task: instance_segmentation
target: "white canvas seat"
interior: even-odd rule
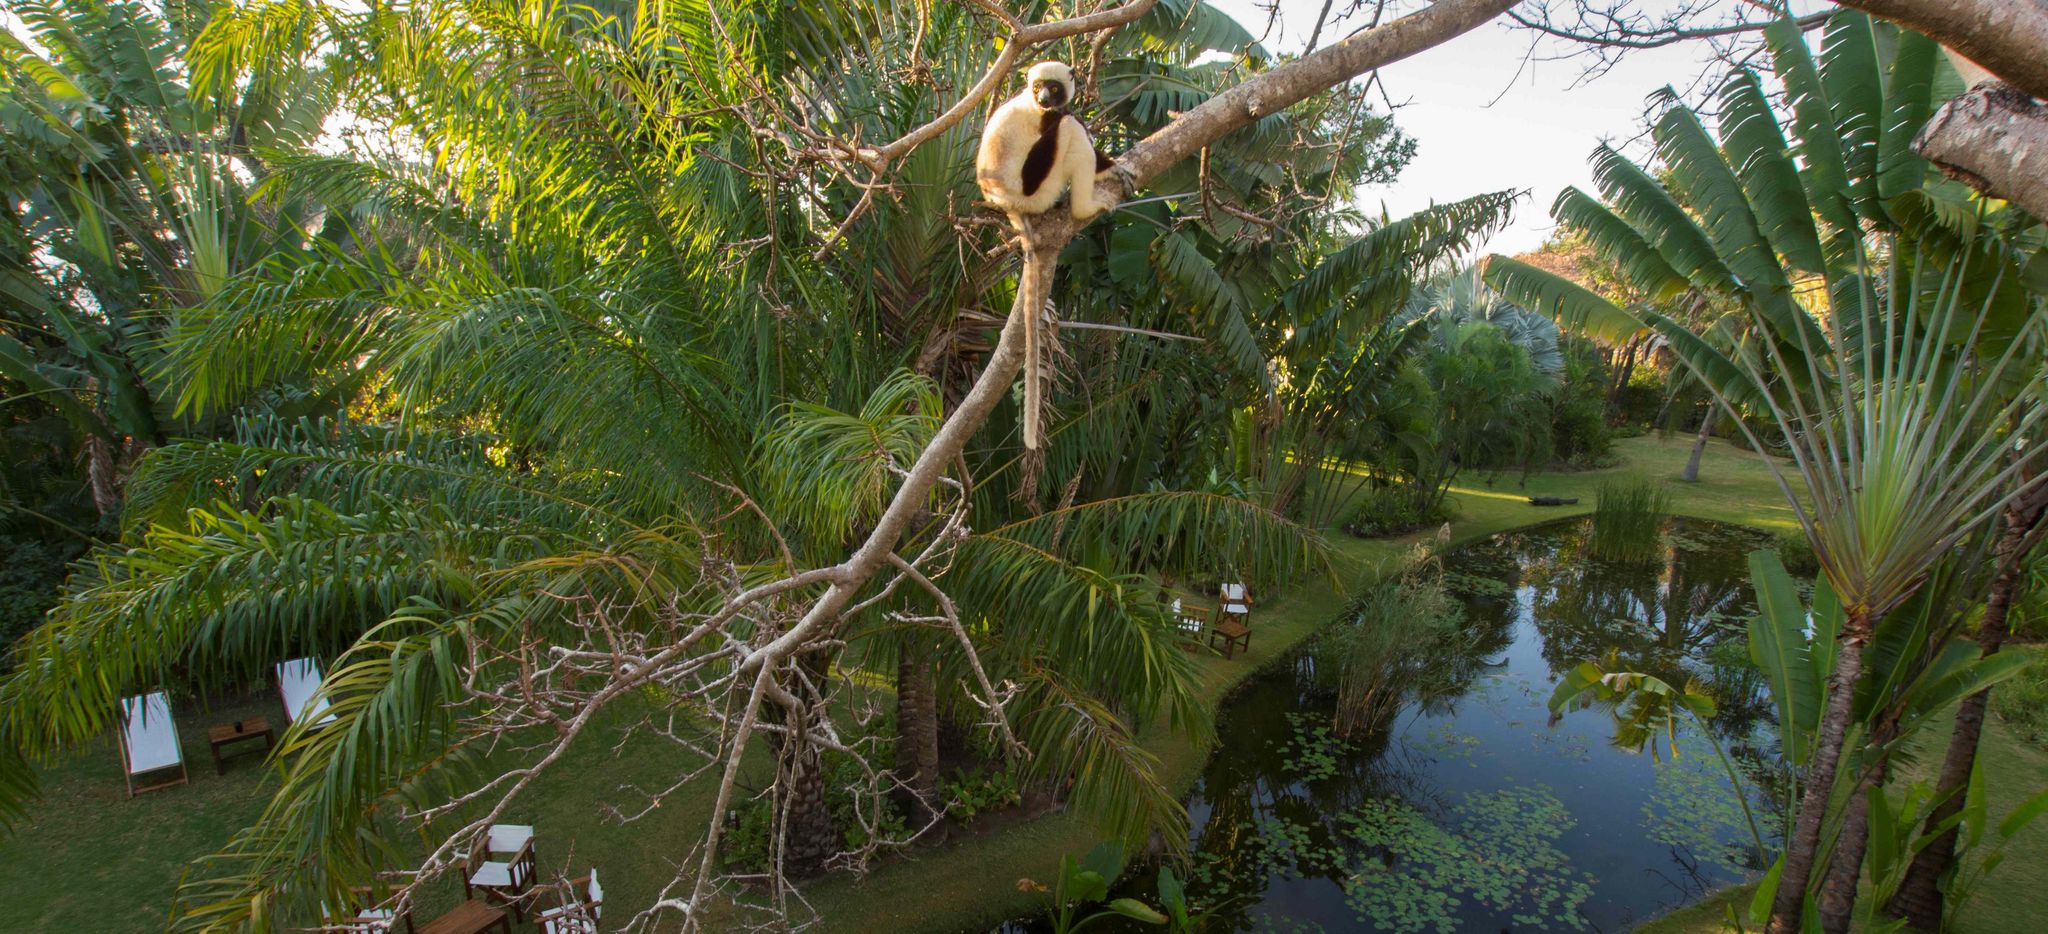
[[[401,920],[405,931],[414,931],[411,912],[400,913],[392,908],[368,907],[353,907],[363,905],[376,905],[378,893],[370,887],[357,886],[350,890],[354,896],[353,906],[347,903],[336,906],[329,906],[325,913],[327,927],[322,930],[333,930],[353,934],[399,934]]]
[[[499,889],[523,888],[527,878],[524,863],[516,862],[486,861],[478,866],[469,876],[469,884],[476,887]]]
[[[288,722],[295,724],[301,719],[312,718],[314,727],[333,722],[337,718],[329,710],[328,700],[318,693],[323,677],[316,659],[308,657],[285,661],[276,666],[278,688],[285,707]]]
[[[1226,602],[1246,604],[1250,602],[1247,589],[1241,582],[1223,583],[1220,589],[1221,595]]]
[[[186,782],[187,776],[176,726],[171,716],[166,695],[162,691],[130,697],[120,701],[121,728],[119,738],[129,796]],[[172,769],[178,770],[176,778],[138,786],[136,779],[143,774],[167,772]]]
[[[594,866],[589,875],[572,883],[569,899],[561,906],[539,912],[534,918],[543,934],[596,934],[601,916],[603,894]]]
[[[360,912],[346,920],[335,922],[340,929],[348,934],[396,934],[398,918],[397,913],[389,909],[369,909]]]
[[[1205,627],[1205,622],[1199,613],[1191,613],[1185,610],[1181,599],[1177,598],[1172,601],[1172,614],[1178,629],[1185,633],[1199,635]]]
[[[499,825],[491,825],[487,833],[486,851],[491,854],[516,854],[527,846],[533,839],[533,827],[529,825]]]

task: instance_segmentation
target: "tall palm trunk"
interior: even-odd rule
[[[1869,764],[1858,774],[1856,787],[1845,806],[1842,827],[1838,834],[1817,899],[1818,914],[1825,934],[1845,934],[1850,926],[1869,835],[1868,813],[1869,795],[1875,788],[1880,795],[1889,764],[1881,760]],[[1896,736],[1894,725],[1888,720],[1872,734],[1868,748],[1881,749]]]
[[[803,700],[806,709],[802,714],[772,704],[768,709],[788,731],[769,733],[777,767],[774,799],[776,838],[781,841],[781,872],[794,879],[822,873],[827,860],[839,851],[843,838],[828,808],[821,748],[807,738],[811,731],[810,717],[826,716],[824,699],[810,686],[826,684],[824,676],[831,666],[830,653],[813,653],[802,662],[809,678],[792,680],[785,688]]]
[[[781,742],[777,757],[779,798],[775,803],[781,820],[783,845],[782,872],[791,878],[801,878],[817,875],[823,871],[827,860],[838,851],[841,838],[826,803],[822,761],[816,744],[785,739]]]
[[[2043,496],[2024,497],[2007,508],[2005,528],[1996,550],[1997,569],[1990,587],[1977,641],[1984,657],[1998,652],[2009,633],[2008,612],[2020,582],[2022,566],[2032,543],[2031,534],[2043,517]],[[1940,882],[1954,864],[1959,830],[1950,826],[1914,857],[1900,888],[1886,908],[1889,915],[1906,920],[1911,928],[1924,931],[1939,931],[1945,908]],[[1976,759],[1990,693],[1989,689],[1970,695],[1959,704],[1953,732],[1938,781],[1936,797],[1940,802],[1923,825],[1929,832],[1955,816],[1964,807],[1964,792]]]
[[[1804,899],[1820,845],[1822,819],[1829,802],[1847,728],[1852,716],[1854,687],[1860,675],[1862,650],[1874,622],[1868,607],[1860,605],[1846,609],[1842,636],[1839,640],[1835,668],[1829,679],[1828,703],[1819,725],[1792,836],[1784,856],[1784,864],[1767,929],[1768,934],[1793,934],[1800,930]]]
[[[907,787],[899,797],[915,828],[931,822],[939,813],[937,778],[939,754],[938,712],[928,647],[914,637],[906,640],[899,649],[899,666],[897,680],[897,734],[895,748],[895,770]]]
[[[1697,482],[1704,450],[1711,435],[1718,411],[1717,407],[1710,405],[1700,424],[1688,461],[1681,475],[1681,482]]]

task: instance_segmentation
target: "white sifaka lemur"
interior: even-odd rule
[[[992,116],[983,134],[976,160],[977,182],[987,201],[1008,214],[1013,227],[1029,242],[1032,238],[1025,219],[1051,210],[1063,194],[1070,192],[1071,216],[1084,222],[1111,206],[1096,200],[1096,179],[1115,170],[1113,163],[1097,152],[1085,126],[1067,110],[1075,95],[1073,70],[1060,61],[1043,61],[1028,69],[1026,89],[1002,104]],[[1029,451],[1042,447],[1042,360],[1046,352],[1037,332],[1055,319],[1047,300],[1043,323],[1035,313],[1024,322],[1025,354],[1024,364],[1023,441]]]
[[[976,161],[977,182],[987,200],[1009,214],[1021,231],[1020,217],[1042,214],[1053,207],[1063,193],[1071,191],[1071,209],[1075,219],[1087,220],[1107,207],[1096,200],[1095,181],[1112,170],[1112,162],[1098,153],[1084,125],[1067,110],[1074,96],[1073,70],[1059,61],[1044,61],[1029,69],[1027,88],[1001,105],[990,119],[982,137]]]

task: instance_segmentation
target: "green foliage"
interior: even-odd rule
[[[945,801],[944,813],[964,824],[971,823],[978,814],[1017,805],[1022,799],[1021,788],[1014,774],[1004,770],[955,770],[949,776],[939,780],[939,795]]]
[[[1661,482],[1642,477],[1631,477],[1605,481],[1599,488],[1589,544],[1592,553],[1606,560],[1642,562],[1656,560],[1664,522],[1669,512],[1670,495]]]
[[[1373,485],[1367,487],[1354,501],[1356,505],[1351,518],[1344,526],[1345,531],[1361,538],[1375,538],[1401,535],[1421,529],[1437,526],[1455,519],[1452,504],[1442,501],[1424,506],[1417,502],[1423,498],[1415,492],[1396,485]]]
[[[774,810],[771,802],[761,796],[747,799],[728,814],[720,856],[720,863],[731,872],[760,872],[767,868],[771,850]]]
[[[11,655],[11,646],[25,634],[43,622],[44,614],[57,603],[67,571],[67,564],[84,550],[82,543],[65,544],[10,534],[0,534],[0,668],[8,667],[7,657]]]
[[[1434,931],[1445,934],[1458,929],[1458,909],[1467,898],[1494,912],[1511,912],[1515,925],[1584,929],[1577,907],[1592,895],[1591,876],[1574,869],[1555,843],[1574,824],[1564,806],[1546,788],[1534,786],[1467,795],[1441,824],[1407,803],[1374,798],[1343,814],[1338,820],[1347,844],[1363,855],[1351,864],[1344,879],[1345,896],[1360,921],[1400,932]]]
[[[1052,908],[1049,918],[1054,934],[1070,934],[1096,922],[1121,917],[1147,924],[1166,925],[1169,920],[1166,915],[1138,900],[1126,897],[1109,900],[1109,888],[1122,873],[1126,857],[1120,844],[1105,841],[1093,848],[1077,862],[1071,854],[1062,855],[1059,874],[1052,889]],[[1106,901],[1105,909],[1084,915],[1080,914],[1085,907]]]
[[[1606,394],[1611,377],[1603,355],[1588,341],[1567,337],[1562,344],[1564,367],[1561,384],[1551,401],[1552,456],[1557,464],[1585,468],[1604,467],[1612,463],[1615,432],[1608,424]],[[1649,371],[1648,367],[1639,367],[1638,372]]]

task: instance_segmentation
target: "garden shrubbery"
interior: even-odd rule
[[[1361,496],[1350,520],[1344,527],[1350,534],[1363,538],[1371,538],[1404,534],[1450,521],[1456,516],[1448,500],[1440,500],[1428,508],[1417,503],[1418,498],[1411,490],[1398,485],[1369,487]]]

